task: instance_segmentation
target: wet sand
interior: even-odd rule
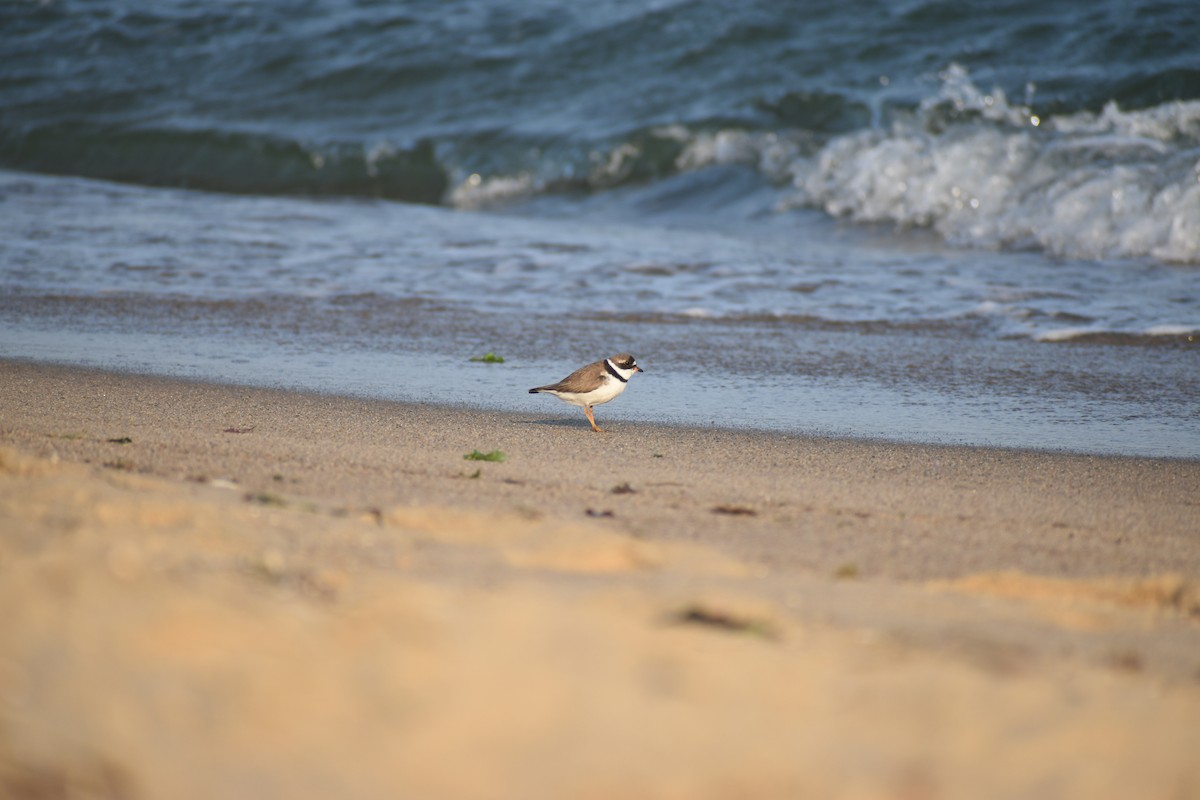
[[[608,433],[592,434],[578,410],[550,403],[538,414],[506,414],[221,386],[8,361],[0,364],[0,788],[13,797],[777,797],[1200,797],[1193,736],[1200,725],[1200,462],[905,445],[635,424],[597,414]],[[504,452],[504,462],[463,460],[473,450]]]

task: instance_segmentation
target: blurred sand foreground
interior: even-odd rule
[[[1200,798],[1200,464],[847,442],[633,425],[609,414],[606,435],[591,434],[580,415],[501,415],[186,383],[0,361],[0,795],[17,798],[949,798]],[[464,461],[471,449],[505,451],[504,463]]]

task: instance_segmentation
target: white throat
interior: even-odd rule
[[[636,368],[630,369],[624,369],[618,366],[610,359],[604,359],[611,373],[616,373],[622,379],[622,383],[627,382],[631,376],[637,372]]]

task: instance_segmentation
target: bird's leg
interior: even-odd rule
[[[596,432],[603,432],[603,429],[597,426],[594,418],[592,406],[585,406],[584,409],[588,420],[592,428]]]

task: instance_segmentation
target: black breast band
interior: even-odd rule
[[[612,376],[623,383],[627,383],[628,379],[624,377],[616,370],[614,368],[608,359],[605,359],[604,364],[606,371]]]

